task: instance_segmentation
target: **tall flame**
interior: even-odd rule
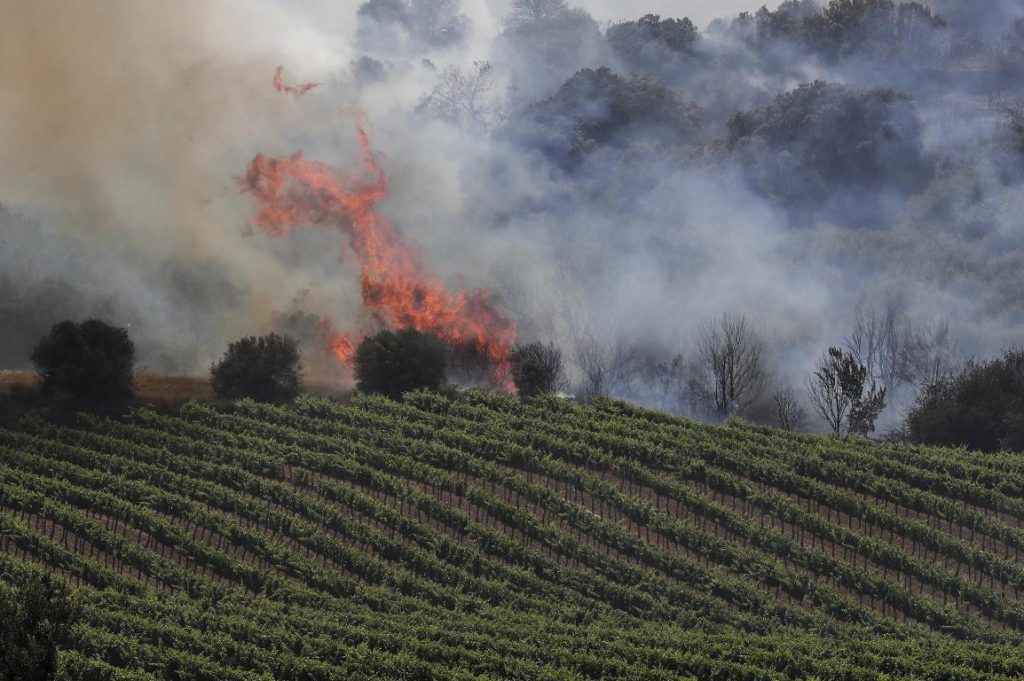
[[[254,223],[268,235],[283,235],[298,227],[313,226],[335,229],[347,237],[347,243],[361,262],[361,291],[364,305],[394,328],[410,327],[437,335],[449,344],[474,348],[493,363],[496,381],[508,388],[508,357],[517,332],[515,322],[492,302],[488,292],[453,293],[440,280],[424,272],[415,249],[405,242],[392,224],[376,211],[376,205],[388,195],[389,179],[376,161],[363,123],[356,122],[363,166],[370,180],[341,173],[322,163],[306,159],[301,152],[288,157],[274,158],[259,154],[250,162],[244,180],[245,188],[260,204]],[[350,365],[354,356],[355,337],[340,334],[331,339],[331,349],[341,362]]]

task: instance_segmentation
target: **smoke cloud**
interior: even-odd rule
[[[951,363],[1019,343],[1024,242],[1019,220],[1024,158],[1023,32],[1013,33],[1020,4],[934,0],[930,14],[914,9],[833,22],[810,0],[759,13],[755,2],[676,3],[659,0],[631,7],[605,0],[539,0],[516,14],[512,0],[179,2],[169,6],[125,1],[43,2],[17,4],[0,30],[0,143],[6,154],[0,172],[1,314],[20,330],[0,336],[0,361],[23,366],[34,335],[59,318],[101,315],[131,326],[147,367],[201,372],[231,339],[276,328],[297,334],[317,377],[341,378],[323,339],[362,314],[358,263],[340,253],[336,239],[318,230],[299,230],[285,239],[270,239],[249,226],[256,209],[237,181],[257,152],[283,158],[297,151],[316,161],[358,173],[360,158],[354,125],[342,110],[361,110],[391,192],[378,209],[419,252],[420,260],[453,290],[487,289],[518,323],[520,341],[553,341],[563,350],[578,388],[596,360],[616,367],[603,389],[631,399],[697,414],[687,396],[699,326],[725,313],[745,316],[763,339],[771,386],[801,387],[816,356],[849,337],[858,314],[891,312],[919,340],[948,325],[948,336],[928,347]],[[289,83],[321,83],[298,98],[274,91],[273,77],[280,64]],[[895,392],[889,424],[913,395],[913,380]]]

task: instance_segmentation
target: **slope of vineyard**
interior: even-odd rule
[[[657,679],[1009,679],[1024,676],[1024,560],[1024,458],[787,434],[735,421],[715,428],[604,399],[585,407],[554,398],[529,402],[484,393],[418,394],[401,403],[359,396],[350,404],[305,397],[287,409],[244,401],[227,410],[190,402],[174,416],[140,409],[119,420],[82,415],[70,426],[29,419],[19,431],[0,431],[0,580],[17,584],[37,570],[57,571],[77,589],[82,608],[60,660],[63,678],[269,680],[380,678]]]

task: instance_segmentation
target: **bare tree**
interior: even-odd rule
[[[962,353],[959,346],[951,334],[948,320],[941,320],[932,324],[915,327],[908,336],[906,345],[907,363],[913,382],[919,385],[926,385],[956,373],[961,365],[960,357]]]
[[[577,336],[575,347],[575,359],[582,380],[577,393],[584,399],[610,395],[620,390],[636,377],[638,370],[638,354],[636,346],[620,336],[610,340],[597,338],[593,335]]]
[[[779,428],[786,431],[797,431],[801,429],[806,418],[806,411],[799,401],[795,393],[789,386],[777,388],[773,393],[771,400]]]
[[[893,390],[908,379],[909,372],[906,363],[907,356],[904,350],[904,342],[909,331],[904,315],[895,305],[888,305],[883,312],[873,309],[866,311],[862,308],[857,310],[852,333],[846,342],[846,346],[856,360],[865,367],[870,377],[880,383],[888,390]]]
[[[890,304],[883,311],[858,309],[852,331],[845,344],[856,360],[866,368],[869,377],[890,393],[904,385],[925,383],[953,372],[957,366],[958,348],[950,333],[948,322],[942,321],[929,325],[915,325],[898,306]]]
[[[706,404],[721,418],[744,411],[759,398],[764,388],[766,377],[762,362],[762,344],[744,317],[726,314],[716,321],[704,324],[699,334],[697,345],[699,358],[704,374],[692,382],[692,386]]]
[[[683,354],[677,354],[669,357],[647,353],[639,363],[638,370],[638,377],[649,393],[651,405],[660,410],[676,412],[680,411],[687,394],[686,385],[686,362]]]
[[[507,117],[507,100],[495,93],[496,81],[492,66],[486,61],[475,61],[471,69],[464,70],[454,66],[447,67],[441,73],[439,81],[431,93],[423,98],[416,109],[457,126],[479,130],[488,130],[500,125]]]

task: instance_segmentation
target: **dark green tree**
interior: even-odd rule
[[[842,434],[844,430],[848,433],[866,435],[874,430],[875,422],[885,406],[886,390],[877,386],[868,376],[868,370],[850,353],[832,346],[821,359],[807,382],[807,392],[813,405],[836,435]]]
[[[823,210],[850,226],[875,226],[879,217],[874,207],[863,206],[863,193],[883,191],[910,197],[925,188],[933,173],[933,162],[924,149],[923,127],[912,97],[892,90],[875,88],[857,88],[818,81],[800,85],[794,90],[781,94],[765,107],[736,113],[728,123],[724,144],[760,193],[782,203],[794,218],[805,220]]]
[[[300,358],[296,341],[288,336],[273,333],[259,337],[247,337],[230,344],[223,358],[211,367],[211,385],[218,396],[231,399],[247,397],[266,402],[282,402],[294,398],[302,389]]]
[[[512,368],[512,377],[520,398],[529,398],[558,391],[563,382],[563,367],[561,351],[553,345],[538,342],[515,347],[509,358]]]
[[[401,398],[403,393],[420,389],[437,390],[445,384],[448,360],[446,347],[436,336],[410,328],[396,330],[386,329],[364,339],[357,348],[354,365],[357,387],[361,392],[382,394],[396,400]]]
[[[78,399],[102,402],[111,402],[131,397],[133,390],[134,345],[125,329],[111,326],[99,320],[91,319],[79,324],[71,321],[61,322],[53,326],[47,335],[42,338],[33,351],[31,358],[42,380],[42,388],[45,394],[65,394]]]
[[[680,63],[679,58],[692,57],[696,55],[701,33],[689,18],[677,19],[671,18],[661,19],[660,15],[648,14],[638,20],[619,23],[609,27],[606,33],[606,39],[611,47],[620,58],[624,60],[631,71],[643,71],[661,76],[666,68],[678,68]]]
[[[906,431],[912,441],[924,444],[943,446],[966,446],[972,449],[991,452],[1001,450],[1024,451],[1024,350],[1014,349],[1006,352],[1002,357],[982,362],[970,362],[960,373],[937,379],[923,388],[906,418]]]
[[[58,648],[66,643],[69,627],[78,612],[77,603],[65,582],[49,575],[34,577],[17,589],[0,585],[0,681],[48,681],[56,677]]]

